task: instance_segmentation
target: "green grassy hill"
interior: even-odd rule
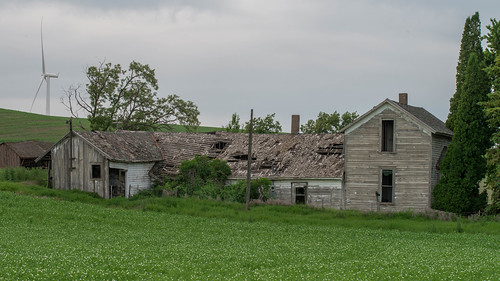
[[[69,131],[69,126],[66,122],[70,117],[62,117],[48,116],[37,114],[4,109],[0,109],[0,143],[5,142],[9,142],[29,140],[36,140],[50,142],[56,142],[64,136]],[[76,130],[81,130],[79,127],[79,123],[83,124],[84,127],[89,128],[89,122],[85,119],[78,119],[73,121],[75,131]],[[197,131],[200,132],[211,132],[221,130],[221,128],[211,127],[204,127],[200,126]],[[174,125],[174,131],[185,131],[184,126]]]

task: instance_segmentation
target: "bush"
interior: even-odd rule
[[[22,167],[9,167],[7,168],[0,169],[0,181],[11,181],[15,182],[30,181],[36,182],[39,185],[45,186],[47,178],[47,170],[42,168],[35,168],[29,169]]]
[[[201,188],[207,185],[216,185],[222,189],[228,176],[231,174],[231,170],[227,163],[218,159],[211,160],[205,156],[195,156],[195,158],[191,160],[182,162],[181,166],[179,168],[179,175],[176,182],[180,185],[179,191],[184,191],[188,196],[198,194]]]
[[[259,178],[261,179],[251,180],[250,185],[250,199],[260,199],[266,201],[269,197],[270,185],[271,187],[272,183],[269,179],[265,178]],[[246,180],[240,180],[236,183],[225,187],[225,191],[222,198],[228,200],[236,202],[245,203],[246,201]]]

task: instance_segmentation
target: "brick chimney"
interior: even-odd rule
[[[293,134],[297,134],[299,133],[300,125],[300,115],[292,115],[291,126],[291,133]]]
[[[399,93],[399,103],[404,105],[408,105],[408,94],[406,93]]]

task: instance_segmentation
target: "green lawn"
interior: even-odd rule
[[[174,214],[161,211],[130,210],[76,202],[71,202],[49,197],[35,197],[0,191],[0,280],[34,279],[39,280],[101,280],[105,279],[124,280],[172,280],[187,279],[212,280],[389,280],[500,280],[500,235],[457,233],[440,234],[425,232],[414,232],[330,224],[284,223],[262,220],[240,221],[228,218],[214,218]]]
[[[49,116],[4,109],[0,108],[0,143],[5,142],[11,142],[29,140],[36,140],[50,142],[56,142],[62,138],[69,130],[69,125],[65,123],[70,117],[61,117]],[[73,120],[74,130],[81,130],[80,123],[86,128],[90,128],[88,120],[84,119],[77,119]],[[221,130],[220,128],[200,126],[196,132],[211,132]],[[174,125],[174,131],[185,131],[184,126]]]

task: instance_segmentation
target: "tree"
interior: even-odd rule
[[[232,132],[237,133],[241,131],[240,118],[236,113],[233,113],[231,120],[224,128],[227,132]]]
[[[125,130],[152,130],[171,129],[172,124],[180,124],[185,126],[187,130],[195,129],[200,123],[198,119],[199,112],[197,107],[193,102],[180,99],[178,95],[169,95],[165,98],[157,97],[158,84],[155,74],[155,70],[146,65],[132,61],[128,70],[123,70],[120,64],[102,63],[98,66],[87,67],[87,77],[89,81],[86,85],[86,91],[81,93],[80,86],[68,88],[64,103],[74,117],[78,117],[78,112],[83,111],[87,116],[92,130],[108,131],[117,126]]]
[[[479,61],[483,61],[483,50],[481,46],[481,25],[478,11],[472,16],[467,18],[465,22],[461,43],[457,67],[456,80],[456,90],[453,96],[450,100],[450,112],[446,121],[446,126],[454,131],[455,118],[457,113],[459,100],[462,93],[462,86],[465,80],[465,73],[469,58],[472,53],[476,55]]]
[[[494,130],[491,139],[493,146],[487,151],[486,158],[487,160],[486,181],[488,188],[492,190],[492,202],[490,206],[488,206],[487,211],[490,214],[500,214],[500,125],[500,25],[497,20],[491,18],[491,25],[486,26],[489,31],[485,38],[488,44],[488,47],[485,51],[485,57],[489,66],[486,69],[492,83],[493,92],[488,95],[488,101],[483,103],[490,127]]]
[[[301,132],[306,133],[312,134],[313,133],[319,134],[324,133],[336,133],[342,128],[353,122],[359,115],[355,112],[346,112],[341,115],[336,111],[330,114],[323,112],[319,112],[317,120],[308,120],[305,124],[301,126]]]
[[[486,194],[479,194],[479,183],[485,175],[486,163],[484,156],[486,151],[490,146],[490,138],[491,134],[483,108],[480,103],[486,101],[490,88],[489,80],[484,70],[484,63],[475,53],[471,53],[468,63],[465,69],[464,81],[461,86],[459,98],[456,102],[456,113],[454,119],[454,135],[441,164],[443,176],[435,187],[433,192],[434,198],[433,208],[456,213],[474,213],[486,206]]]
[[[274,120],[275,116],[275,113],[271,114],[269,114],[264,118],[259,117],[255,118],[254,116],[253,121],[253,133],[261,134],[270,133],[280,133],[282,130],[281,123],[280,125],[279,121]],[[245,128],[244,130],[247,134],[249,131],[249,122],[245,122]]]

